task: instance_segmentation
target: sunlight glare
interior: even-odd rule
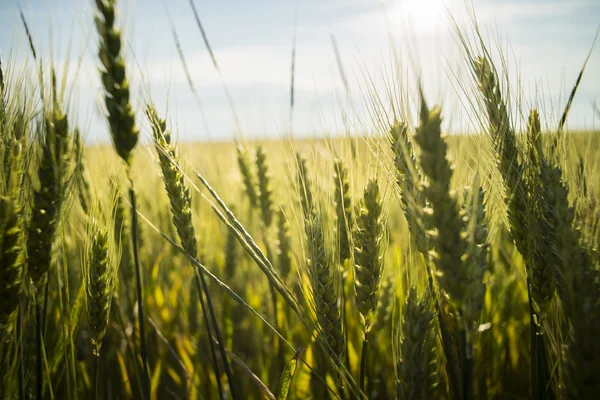
[[[405,24],[408,29],[416,34],[428,34],[439,32],[447,23],[446,8],[452,0],[403,0],[396,2],[392,10],[392,14],[395,21],[404,25]]]

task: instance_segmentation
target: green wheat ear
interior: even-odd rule
[[[71,159],[71,142],[67,117],[56,104],[53,110],[48,113],[43,124],[44,136],[42,144],[42,155],[37,172],[39,183],[39,188],[34,189],[30,223],[28,229],[27,254],[28,272],[34,284],[39,287],[44,277],[50,268],[53,248],[62,211],[65,200],[69,168]]]
[[[251,166],[247,151],[241,144],[237,146],[237,160],[239,168],[242,178],[245,190],[247,196],[251,207],[254,208],[258,205],[258,195],[255,188],[256,188],[254,176],[252,172]]]
[[[79,129],[75,128],[74,133],[74,138],[75,172],[78,184],[78,195],[80,204],[84,212],[87,214],[89,210],[89,205],[91,198],[91,191],[88,174],[85,166],[84,153],[84,147]]]
[[[396,370],[397,375],[396,382],[397,395],[399,399],[421,399],[426,398],[427,389],[426,378],[426,359],[424,359],[425,349],[425,342],[433,323],[434,315],[429,305],[429,300],[426,298],[418,298],[416,290],[411,288],[407,297],[402,318],[401,331],[399,335],[397,348],[399,352],[396,356],[397,361]]]
[[[484,191],[479,182],[479,177],[477,174],[474,179],[471,187],[466,188],[464,197],[465,201],[463,208],[465,216],[465,230],[468,244],[464,260],[464,267],[469,275],[467,295],[463,307],[463,318],[469,325],[471,329],[475,329],[483,306],[486,289],[484,281],[484,275],[487,269],[487,262],[489,245],[488,242],[488,231],[486,211],[486,204]]]
[[[351,253],[350,232],[352,231],[353,223],[352,202],[350,192],[350,188],[347,169],[342,159],[338,158],[334,160],[334,173],[335,199],[337,223],[338,251],[340,264],[344,264],[345,261],[351,257]]]
[[[22,287],[21,281],[24,264],[24,254],[23,250],[24,242],[22,214],[18,202],[6,197],[0,197],[0,344],[10,338],[14,326],[16,313],[17,313],[21,297]]]
[[[358,208],[356,226],[354,259],[355,263],[355,283],[356,305],[362,320],[365,334],[370,331],[374,319],[379,297],[383,268],[383,258],[385,231],[382,213],[382,202],[380,198],[378,180],[372,177],[365,186],[363,198]]]
[[[328,353],[342,361],[346,346],[341,317],[341,311],[338,304],[339,298],[335,272],[337,271],[333,264],[333,258],[325,242],[322,216],[317,212],[312,212],[305,221],[305,231],[307,242],[307,254],[308,274],[310,279],[315,310],[320,329],[320,335],[328,346]]]
[[[289,224],[282,208],[278,213],[277,235],[278,257],[279,270],[281,278],[285,281],[291,272],[292,266],[292,247],[289,229]]]
[[[311,182],[308,176],[307,164],[306,160],[301,153],[297,152],[296,154],[297,174],[297,180],[298,190],[300,197],[301,206],[303,214],[306,219],[311,213],[314,206],[312,193]]]
[[[125,64],[122,55],[122,42],[121,33],[115,26],[115,0],[96,0],[98,13],[95,18],[96,27],[100,37],[99,57],[102,64],[101,79],[106,92],[105,97],[105,102],[112,139],[113,143],[118,154],[127,164],[131,164],[131,154],[138,141],[139,131],[136,126],[134,113],[130,101],[130,90],[126,75]]]
[[[195,233],[195,229],[192,223],[191,196],[190,190],[183,174],[176,164],[178,157],[175,148],[171,142],[171,134],[166,125],[166,121],[158,116],[153,106],[149,105],[146,111],[147,116],[152,126],[152,131],[161,169],[163,176],[164,185],[168,195],[172,213],[172,219],[183,247],[188,254],[194,257],[198,257],[198,247]]]
[[[472,289],[477,288],[476,298],[478,303],[484,299],[481,290],[485,291],[481,278],[486,267],[477,264],[481,258],[481,252],[487,249],[483,236],[487,236],[487,231],[479,226],[485,222],[478,219],[485,216],[482,199],[474,204],[475,210],[471,215],[476,220],[472,229],[476,235],[470,244],[464,228],[464,218],[468,218],[458,207],[454,194],[449,188],[453,170],[447,158],[447,144],[441,132],[441,113],[437,107],[430,111],[422,99],[420,122],[415,139],[421,147],[421,167],[427,179],[423,184],[423,190],[431,206],[424,211],[424,216],[427,220],[427,225],[434,228],[427,233],[433,246],[430,256],[435,265],[440,286],[450,297],[450,301],[461,314],[471,329],[478,314],[479,305],[473,304]],[[478,239],[483,239],[483,243],[478,243]],[[466,257],[471,262],[465,262]]]
[[[423,100],[421,111],[421,120],[415,138],[421,149],[420,165],[425,175],[428,179],[422,183],[422,189],[432,207],[424,209],[424,218],[428,220],[428,225],[434,228],[427,233],[434,247],[434,251],[430,253],[437,269],[440,283],[443,289],[455,299],[462,299],[464,295],[464,285],[465,271],[461,267],[466,248],[466,242],[461,234],[463,226],[462,218],[459,213],[456,201],[450,194],[450,182],[452,174],[452,169],[446,157],[447,145],[441,134],[441,114],[438,108],[429,111]]]
[[[553,267],[555,263],[552,259],[554,243],[556,243],[556,235],[550,224],[550,218],[546,218],[543,214],[546,209],[546,202],[543,197],[542,169],[545,163],[541,139],[541,127],[539,115],[537,109],[532,109],[529,116],[527,131],[528,163],[526,170],[528,194],[527,201],[528,208],[526,213],[527,223],[526,227],[529,231],[534,232],[539,229],[544,229],[549,235],[529,234],[529,254],[526,263],[528,269],[531,297],[533,301],[532,305],[539,319],[545,319],[555,292],[555,272]],[[548,240],[548,236],[555,240]]]
[[[270,179],[268,168],[266,161],[266,154],[263,148],[259,146],[256,151],[256,162],[258,179],[259,199],[260,206],[263,220],[266,227],[270,227],[273,220],[273,207],[272,190],[270,186]]]
[[[110,309],[114,290],[116,269],[111,264],[109,257],[109,245],[108,230],[105,228],[100,228],[93,218],[90,223],[90,237],[89,252],[87,257],[86,270],[87,304],[90,329],[90,337],[94,350],[94,355],[99,356],[100,349],[105,335],[110,313]]]
[[[422,179],[422,174],[417,163],[412,144],[408,134],[408,127],[405,122],[395,121],[391,127],[389,133],[390,145],[392,149],[394,158],[394,164],[396,171],[396,181],[401,199],[403,211],[408,224],[409,229],[414,239],[418,251],[427,256],[429,246],[425,228],[423,224],[422,210],[427,207],[426,199],[419,186]]]

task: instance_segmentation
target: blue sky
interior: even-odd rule
[[[471,128],[456,73],[462,69],[462,60],[455,33],[449,26],[446,9],[467,28],[465,0],[194,0],[222,72],[222,79],[214,69],[195,22],[188,0],[123,0],[119,2],[121,21],[127,40],[127,61],[137,110],[151,98],[168,117],[181,139],[230,139],[239,130],[247,137],[261,138],[283,136],[290,131],[289,98],[291,51],[294,33],[294,22],[297,17],[297,43],[293,132],[299,136],[338,134],[346,130],[359,133],[374,129],[366,103],[367,80],[372,79],[382,98],[385,80],[399,64],[405,78],[406,90],[413,95],[417,75],[421,75],[429,102],[442,102],[448,131],[464,131]],[[521,90],[528,103],[539,105],[555,119],[590,47],[600,20],[600,3],[594,0],[473,0],[479,24],[506,50],[513,77],[520,76]],[[50,44],[56,65],[71,64],[68,84],[74,90],[71,105],[78,124],[83,127],[90,142],[108,141],[108,133],[99,111],[100,88],[95,55],[97,39],[93,24],[93,0],[0,0],[0,48],[4,61],[8,56],[14,68],[24,63],[29,53],[17,10],[20,4],[31,28],[39,52],[48,60]],[[600,104],[600,51],[597,47],[591,58],[569,121],[570,128],[597,128],[600,121],[591,109],[595,101]],[[173,20],[206,116],[207,131],[197,104],[192,95],[176,51],[167,15]],[[334,34],[349,83],[348,94],[342,84],[330,38]],[[222,81],[230,92],[241,126],[236,127]],[[73,67],[80,56],[83,60],[76,80]],[[402,61],[393,63],[392,46]],[[66,51],[71,38],[73,44],[70,54]]]

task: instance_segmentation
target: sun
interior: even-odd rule
[[[449,5],[450,0],[397,0],[391,11],[393,19],[396,23],[403,24],[410,30],[417,34],[434,33],[440,30],[447,22],[446,9]]]

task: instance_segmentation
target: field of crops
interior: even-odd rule
[[[32,55],[40,74],[20,71],[15,63],[0,68],[0,399],[238,399],[254,398],[287,399],[438,399],[593,399],[600,395],[600,203],[600,133],[567,131],[568,101],[556,124],[543,121],[535,108],[512,112],[504,70],[495,66],[484,45],[464,45],[476,92],[473,103],[481,134],[448,136],[442,131],[443,105],[435,106],[422,97],[405,99],[413,113],[396,104],[372,107],[374,135],[314,140],[237,141],[233,143],[177,143],[175,126],[155,109],[150,98],[134,99],[143,109],[133,109],[113,0],[95,2],[103,105],[113,146],[86,146],[69,112],[67,95],[49,63]],[[143,144],[139,135],[154,139]]]

